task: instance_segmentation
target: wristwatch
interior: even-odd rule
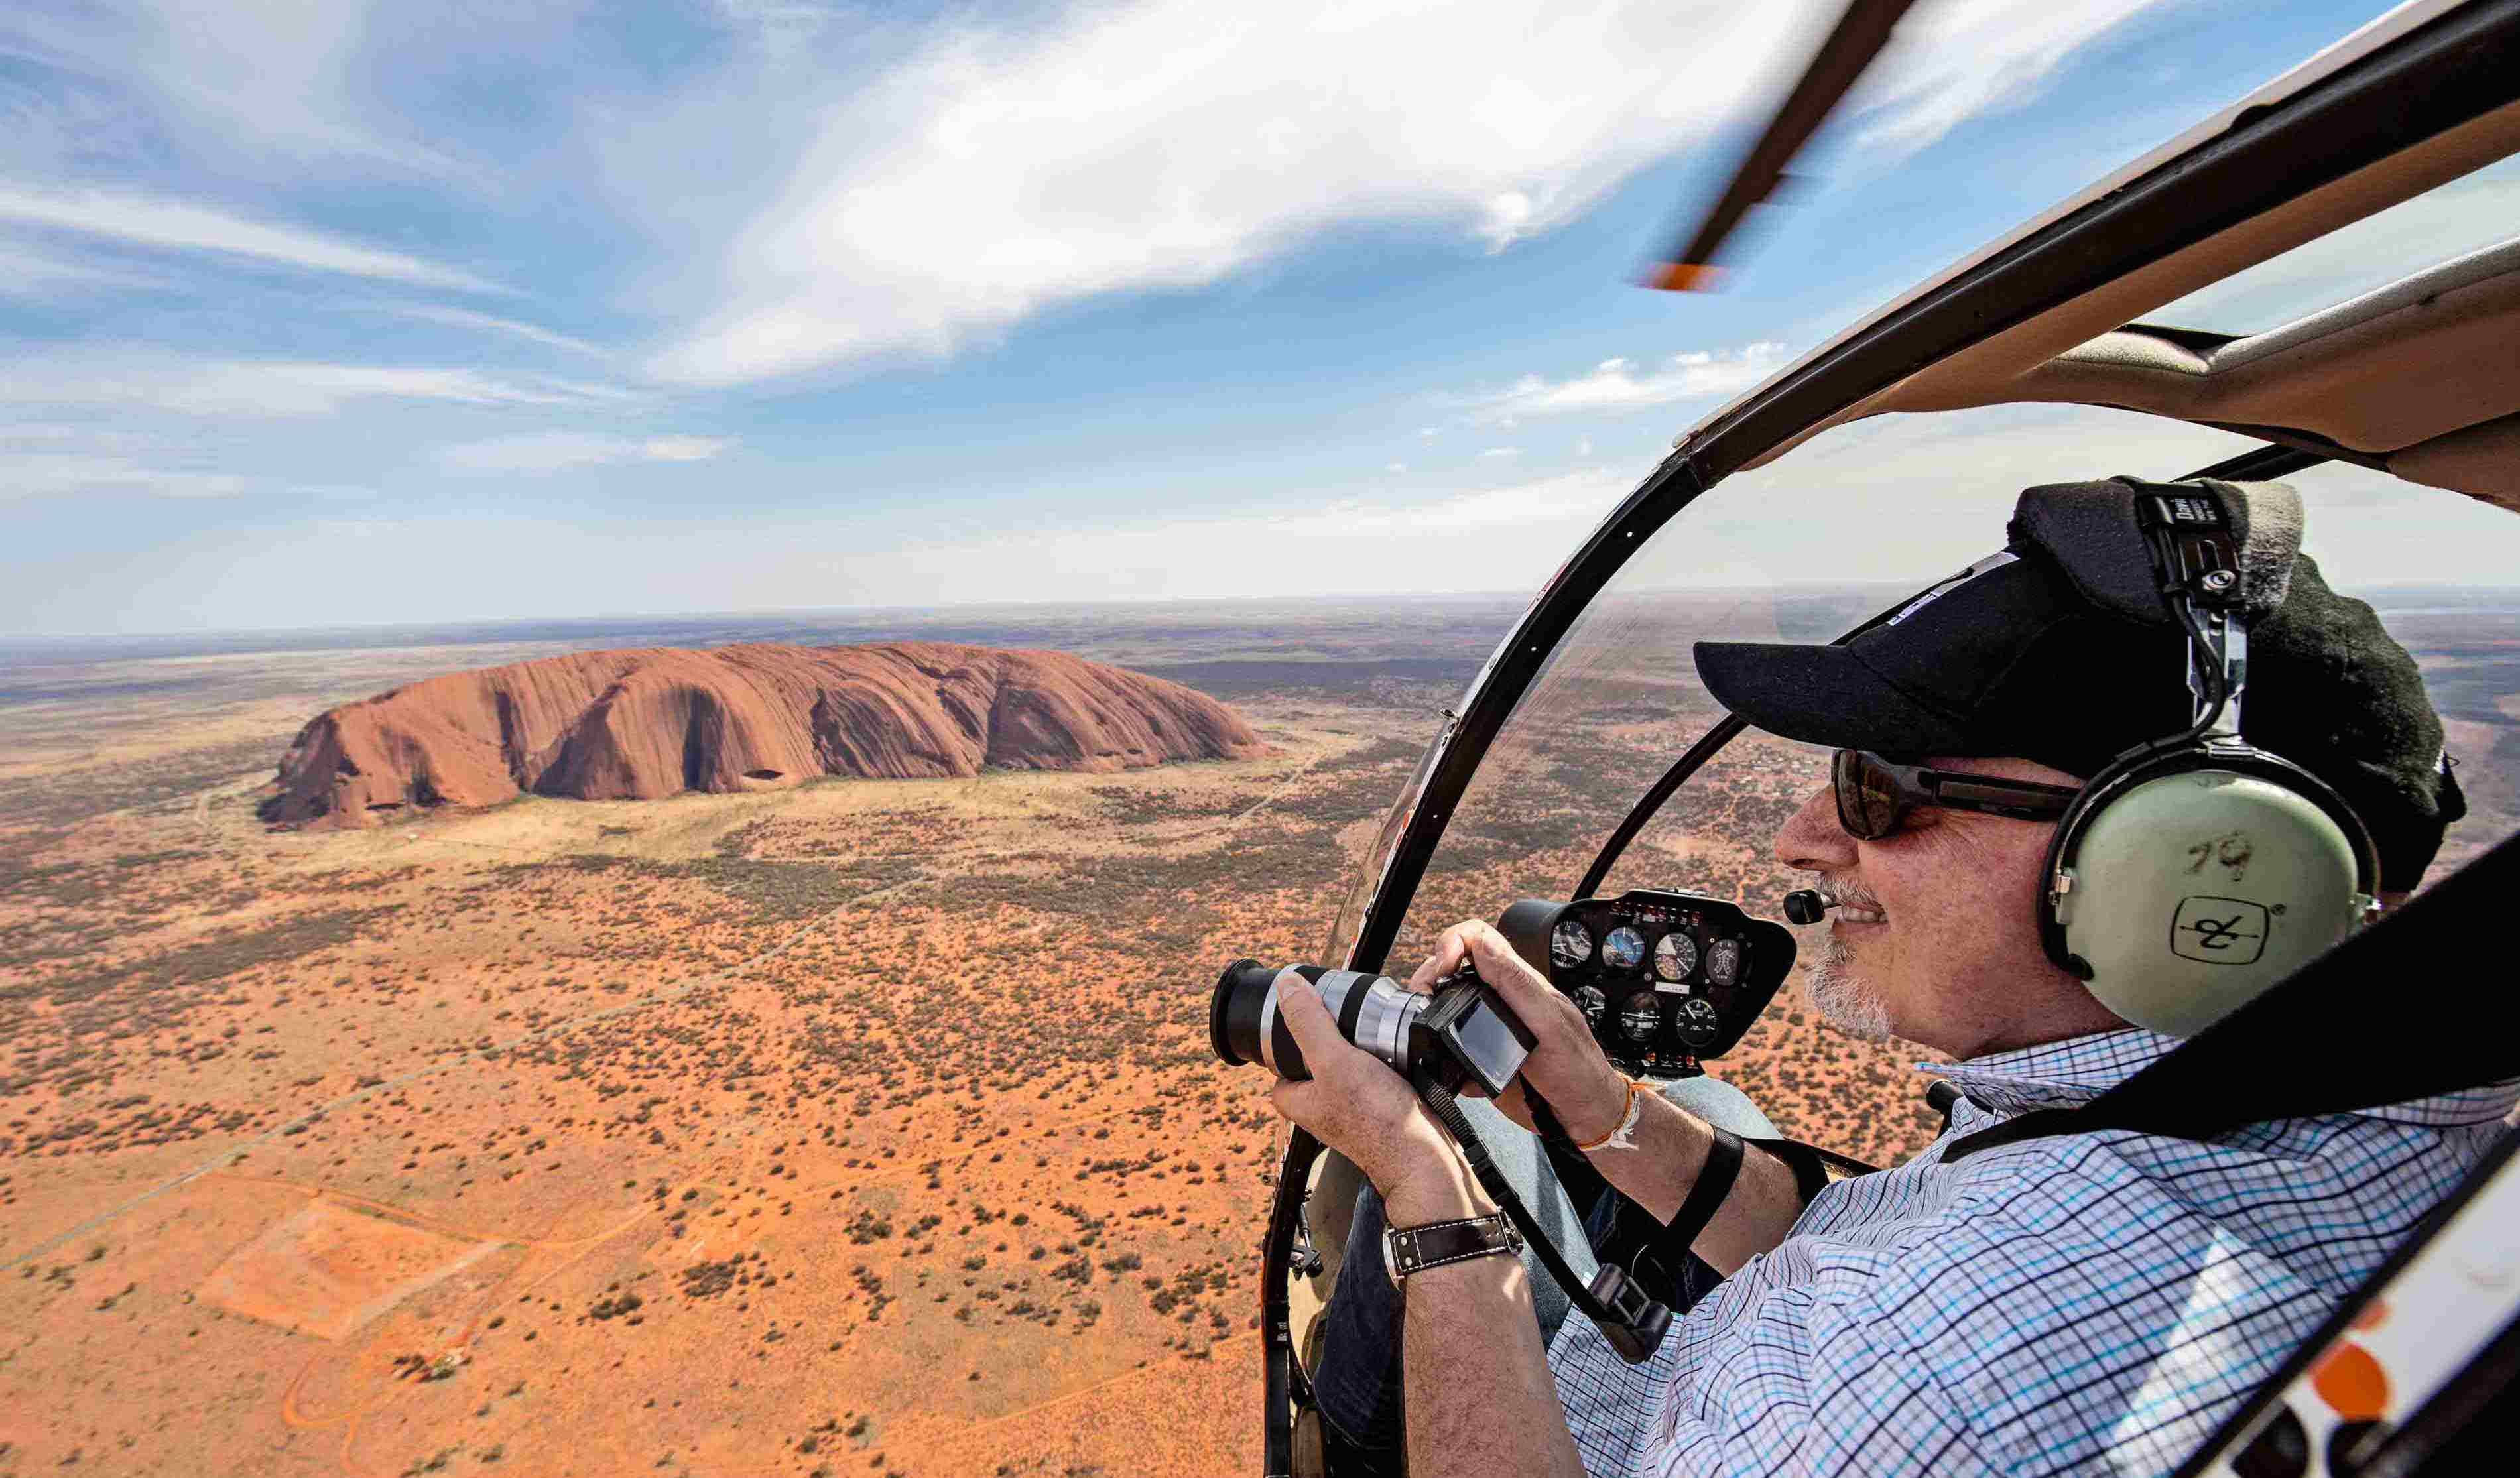
[[[1432,1223],[1408,1229],[1386,1227],[1382,1235],[1386,1272],[1396,1289],[1410,1273],[1499,1252],[1518,1254],[1524,1244],[1521,1235],[1501,1211],[1480,1217]]]

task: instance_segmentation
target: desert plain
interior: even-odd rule
[[[50,645],[0,658],[0,1473],[1202,1475],[1253,1471],[1258,1459],[1257,1248],[1280,1134],[1257,1070],[1222,1067],[1206,1046],[1207,990],[1228,959],[1317,960],[1390,801],[1519,603],[1466,600],[864,614]],[[270,829],[256,814],[293,734],[330,706],[432,674],[597,647],[911,638],[1055,649],[1174,679],[1234,706],[1265,742],[1257,756],[1108,774],[988,771],[968,780],[843,781],[647,801],[515,800],[345,830]],[[1628,802],[1716,715],[1666,643],[1637,643],[1634,660],[1564,676],[1555,704],[1517,719],[1447,838],[1391,958],[1404,974],[1436,929],[1533,892],[1563,896]],[[1815,1020],[1789,985],[1743,1047],[1709,1069],[1745,1087],[1785,1131],[1879,1162],[1931,1139],[1912,1047],[1852,1043]],[[1765,859],[1764,838],[1822,776],[1822,755],[1750,735],[1642,834],[1610,884],[1691,887],[1770,912],[1792,878]],[[2520,772],[2520,646],[2502,599],[2403,602],[2473,805],[2446,866],[2510,831]],[[1739,598],[1661,611],[1703,635],[1800,629]]]

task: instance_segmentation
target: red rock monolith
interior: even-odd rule
[[[1261,752],[1259,737],[1230,706],[1178,684],[1054,651],[999,649],[929,641],[815,648],[758,643],[704,649],[646,649],[577,653],[435,677],[328,711],[303,728],[278,769],[279,794],[262,803],[262,819],[281,824],[358,828],[419,807],[490,805],[524,792],[586,799],[655,799],[687,791],[727,792],[820,776],[909,779],[972,777],[986,768],[1111,772],[1187,759],[1241,758]]]

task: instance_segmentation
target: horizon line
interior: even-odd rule
[[[486,617],[447,617],[279,626],[204,627],[117,632],[0,632],[0,649],[19,645],[299,637],[419,631],[458,631],[521,626],[590,626],[648,621],[734,620],[842,614],[933,614],[1010,610],[1146,608],[1169,605],[1363,605],[1479,601],[1531,602],[1532,590],[1417,592],[1132,597],[1028,601],[1004,600],[916,605],[868,603],[822,605],[644,611],[625,610],[577,615],[517,615]],[[1912,582],[1885,580],[1825,580],[1656,586],[1619,594],[1651,594],[1832,591],[1908,587]],[[2361,588],[2369,592],[2454,592],[2520,595],[2520,581],[2505,586],[2454,581],[2389,581]]]

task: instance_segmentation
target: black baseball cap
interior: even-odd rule
[[[1787,739],[1900,758],[2023,756],[2088,781],[2127,748],[2183,731],[2192,720],[2183,634],[2171,625],[2138,621],[2094,605],[2037,541],[2021,539],[1912,599],[1887,621],[1840,646],[1700,642],[1693,649],[1700,677],[1715,699],[1755,726]],[[2444,733],[2409,653],[2385,632],[2369,605],[2332,593],[2310,556],[2300,555],[2282,602],[2251,626],[2241,733],[2250,742],[2301,765],[2336,788],[2374,836],[2386,890],[2411,890],[2466,804],[2444,757]]]

